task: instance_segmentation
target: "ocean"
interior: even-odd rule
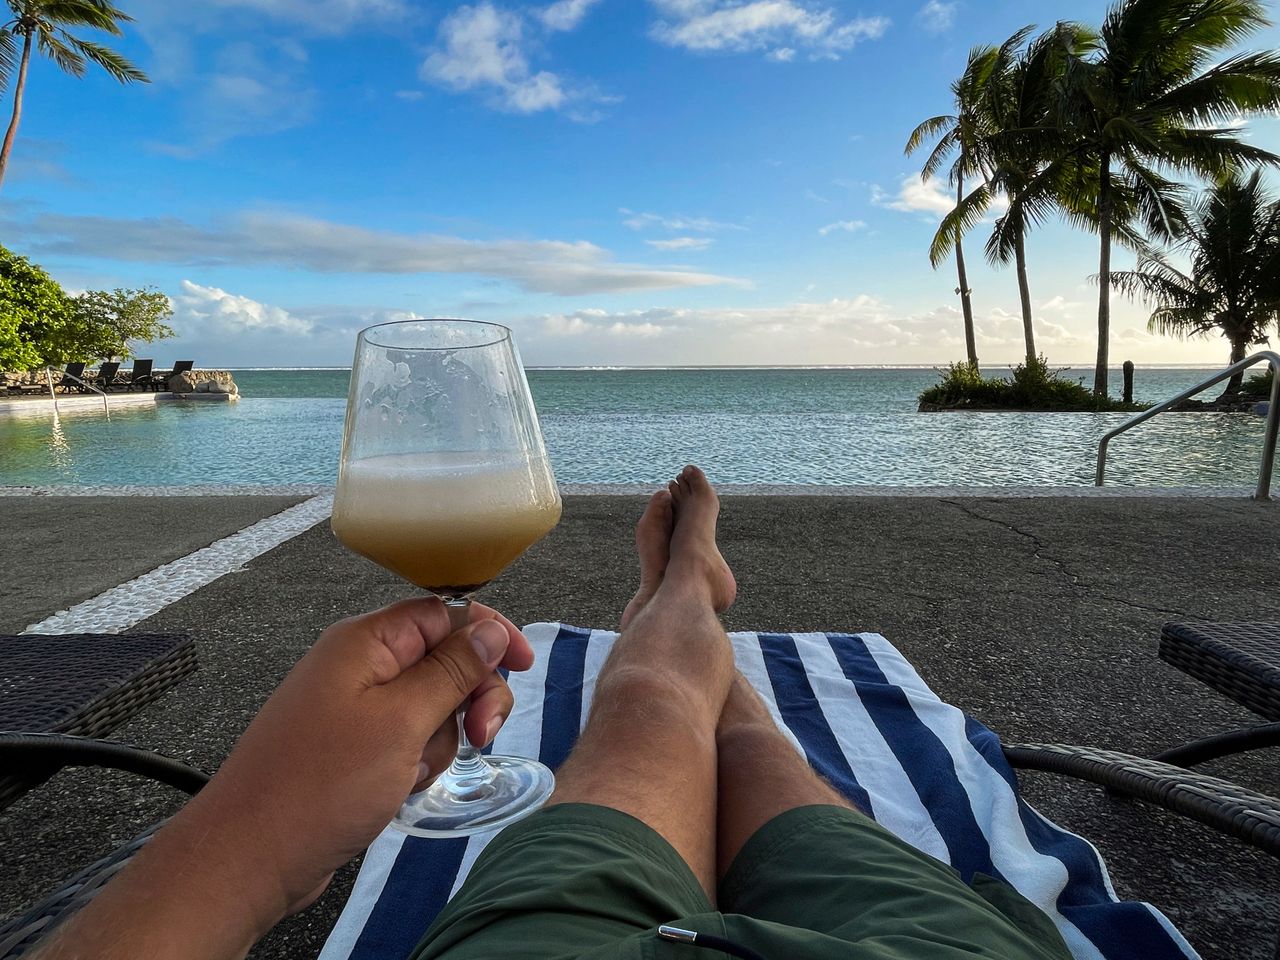
[[[557,477],[564,484],[660,483],[687,462],[697,462],[721,483],[849,485],[1086,485],[1092,483],[1098,439],[1127,414],[916,413],[916,396],[938,378],[934,369],[702,369],[533,369],[527,372]],[[99,412],[65,416],[56,424],[44,418],[0,419],[0,485],[149,485],[329,483],[335,478],[349,374],[346,369],[234,371],[244,399],[231,405],[171,404],[115,411],[108,422]],[[1114,442],[1108,479],[1116,484],[1163,486],[1251,485],[1256,479],[1263,427],[1261,418],[1220,414],[1167,414]],[[1146,367],[1137,373],[1135,397],[1157,402],[1195,384],[1212,370]],[[1066,375],[1088,381],[1092,371],[1075,370]]]

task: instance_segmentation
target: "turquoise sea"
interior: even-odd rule
[[[565,483],[657,483],[688,462],[699,462],[718,482],[754,484],[893,485],[1085,485],[1092,482],[1098,438],[1127,415],[1059,414],[918,414],[915,397],[938,377],[933,369],[712,369],[530,370],[528,375],[558,479]],[[109,422],[98,412],[63,416],[57,424],[45,418],[0,419],[0,485],[237,484],[328,483],[335,477],[349,373],[345,370],[241,370],[234,373],[244,399],[231,405],[169,404],[113,412]],[[1218,414],[1167,414],[1114,443],[1109,477],[1126,485],[1250,485],[1256,480],[1263,425],[1261,418]],[[1152,368],[1138,371],[1135,394],[1139,400],[1159,401],[1203,379],[1211,370]]]

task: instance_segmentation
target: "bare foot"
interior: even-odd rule
[[[670,545],[670,557],[661,589],[692,590],[706,594],[716,612],[721,613],[729,609],[736,597],[736,582],[732,572],[720,553],[716,543],[716,526],[720,500],[702,470],[690,464],[668,486],[671,495],[675,522]]]
[[[664,488],[653,495],[635,530],[635,538],[640,567],[640,584],[636,593],[625,609],[621,619],[620,628],[625,629],[638,612],[647,604],[661,585],[669,559],[671,539],[674,521],[672,495]]]

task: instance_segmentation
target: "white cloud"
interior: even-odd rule
[[[955,199],[943,181],[937,178],[931,178],[926,181],[919,176],[914,174],[903,177],[896,195],[890,195],[877,185],[871,186],[872,202],[879,207],[906,212],[925,212],[944,216],[955,208]]]
[[[394,95],[399,99],[408,102],[414,102],[422,100],[425,95],[422,91],[409,89],[396,90]]]
[[[830,203],[829,199],[819,194],[815,191],[811,189],[807,189],[804,194],[805,198],[814,202],[825,204]]]
[[[217,53],[210,72],[193,77],[186,122],[187,136],[182,142],[152,143],[152,147],[160,152],[184,158],[193,156],[218,146],[235,137],[272,134],[297,127],[310,121],[317,96],[306,78],[306,52],[296,41],[284,39],[261,46],[246,41],[228,44]]]
[[[700,251],[706,249],[715,241],[711,238],[677,237],[676,238],[645,241],[648,245],[657,249],[667,251],[676,251],[681,250]]]
[[[842,21],[835,9],[788,0],[651,0],[662,18],[653,25],[652,34],[660,42],[694,51],[765,52],[774,60],[786,61],[792,59],[798,49],[806,51],[812,59],[837,59],[861,41],[880,39],[890,27],[890,21],[884,17],[859,17]]]
[[[196,334],[206,337],[210,334],[236,335],[245,333],[270,332],[305,336],[312,332],[314,325],[311,321],[296,317],[282,308],[265,304],[247,297],[233,294],[216,287],[202,286],[186,279],[181,282],[181,293],[170,299],[173,310],[173,325],[178,334]]]
[[[959,0],[929,0],[916,14],[916,22],[928,33],[939,34],[950,30],[954,25],[959,5]]]
[[[559,0],[535,14],[547,29],[555,31],[570,31],[576,28],[582,21],[590,10],[600,0]]]
[[[676,231],[690,231],[707,233],[725,231],[742,231],[747,229],[741,225],[717,221],[704,217],[693,217],[682,215],[664,215],[647,212],[636,212],[624,207],[618,210],[625,218],[622,223],[629,228],[638,231],[656,227]]]
[[[951,212],[956,206],[955,193],[944,181],[936,177],[926,180],[912,173],[901,180],[896,194],[889,194],[877,185],[871,185],[871,200],[875,205],[883,208],[912,213],[925,213],[941,217]],[[996,195],[989,208],[989,213],[999,214],[1008,209],[1007,197]]]
[[[589,310],[571,314],[557,314],[547,315],[542,318],[542,331],[551,337],[569,337],[602,336],[613,338],[646,339],[664,336],[674,330],[653,323],[622,320],[601,322],[599,318],[609,316],[603,311]]]
[[[572,85],[560,75],[548,70],[535,70],[526,51],[528,18],[524,12],[503,9],[486,0],[471,6],[460,6],[445,18],[440,25],[437,46],[422,63],[419,72],[421,79],[455,91],[485,91],[495,109],[524,114],[563,110],[570,119],[587,124],[601,119],[600,106],[615,103],[621,98],[603,95],[587,86]],[[562,0],[530,15],[536,23],[551,31],[566,31],[575,28],[596,0]]]
[[[532,72],[523,48],[523,19],[516,13],[499,9],[485,1],[475,6],[462,6],[445,18],[439,30],[440,48],[430,54],[423,63],[420,71],[422,78],[460,91],[489,87],[494,93],[497,106],[516,112],[529,113],[563,106],[567,95],[558,76],[547,71]]]
[[[866,221],[858,220],[844,220],[834,222],[819,228],[818,233],[824,237],[834,232],[841,231],[851,233],[859,232],[867,227]]]
[[[0,220],[6,236],[22,241],[31,253],[87,256],[116,261],[210,265],[272,266],[326,273],[375,274],[470,274],[509,281],[524,290],[568,296],[744,283],[710,273],[616,262],[605,249],[585,241],[511,240],[479,241],[444,235],[392,233],[288,214],[248,213],[209,228],[171,217],[136,219],[43,213],[26,220]]]

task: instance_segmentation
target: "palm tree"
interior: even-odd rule
[[[1155,239],[1168,239],[1179,229],[1181,188],[1158,172],[1162,169],[1211,177],[1221,176],[1236,164],[1280,163],[1280,157],[1242,141],[1234,125],[1242,115],[1280,108],[1280,53],[1237,54],[1215,64],[1210,61],[1268,24],[1262,0],[1122,0],[1110,8],[1092,49],[1070,52],[1063,75],[1055,122],[1066,144],[1011,203],[1010,213],[1037,221],[1060,209],[1075,223],[1095,228],[1100,236],[1098,348],[1094,393],[1107,395],[1113,241],[1135,234],[1137,222]]]
[[[1050,78],[1040,77],[1050,59],[1040,51],[1048,45],[1040,40],[1022,58],[1018,53],[1034,28],[1026,26],[992,53],[974,112],[980,119],[978,141],[972,149],[984,178],[970,195],[959,198],[956,208],[943,219],[931,245],[930,258],[936,268],[960,241],[959,239],[983,219],[999,195],[1014,192],[1029,178],[1039,160],[1025,148],[1035,140],[1030,133],[1040,129],[1044,110],[1040,103],[1045,97]],[[1032,363],[1037,359],[1025,253],[1024,228],[1019,225],[1014,246],[1021,299],[1026,359]],[[988,243],[988,258],[994,263],[1008,263],[1010,256]]]
[[[84,76],[89,61],[97,64],[120,82],[149,82],[145,74],[118,53],[100,44],[76,37],[65,27],[83,26],[101,30],[116,36],[122,35],[119,23],[132,21],[130,17],[107,0],[5,0],[15,17],[0,29],[0,82],[7,81],[17,63],[17,76],[14,93],[12,116],[0,149],[0,182],[4,176],[20,122],[27,75],[33,46],[65,72],[77,77]],[[21,54],[17,52],[21,37]]]
[[[923,122],[911,134],[905,149],[907,155],[914,154],[934,137],[938,139],[923,167],[920,177],[927,181],[938,175],[953,152],[956,156],[949,170],[949,182],[956,190],[957,207],[964,201],[966,181],[975,177],[983,177],[979,149],[985,130],[984,91],[998,56],[998,49],[988,45],[972,48],[963,75],[951,85],[956,114],[937,116]],[[978,361],[972,303],[962,242],[963,233],[958,228],[948,239],[955,252],[959,284],[956,292],[961,298],[968,362],[976,368]],[[936,268],[942,258],[933,261]]]
[[[1261,169],[1246,178],[1239,174],[1229,175],[1202,196],[1192,210],[1185,229],[1172,246],[1170,253],[1190,262],[1189,273],[1177,268],[1167,255],[1150,254],[1141,260],[1136,271],[1114,273],[1113,280],[1118,290],[1141,297],[1154,308],[1148,328],[1153,332],[1183,337],[1208,336],[1217,330],[1231,345],[1230,363],[1244,359],[1249,346],[1267,343],[1269,327],[1280,323],[1280,203],[1263,188]],[[1244,372],[1233,375],[1222,396],[1238,393],[1243,382]]]

